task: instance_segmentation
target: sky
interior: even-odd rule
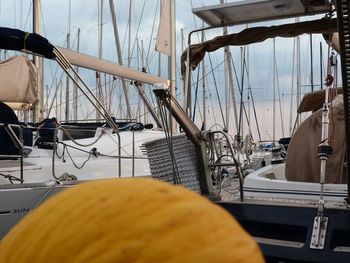
[[[77,49],[77,32],[80,28],[80,52],[98,57],[99,51],[98,29],[99,25],[99,0],[42,0],[42,34],[54,45],[65,47],[68,31],[71,36],[71,48]],[[154,49],[159,19],[159,0],[114,1],[120,40],[123,51],[123,63],[128,65],[128,54],[131,53],[130,67],[139,70],[146,64],[150,74],[158,75],[158,55]],[[273,49],[272,40],[270,39],[262,43],[254,44],[247,47],[231,47],[235,73],[235,92],[239,104],[238,87],[241,83],[241,55],[243,49],[249,75],[245,71],[243,85],[244,101],[248,108],[248,85],[251,89],[256,108],[258,123],[263,140],[272,139],[273,85]],[[295,39],[276,38],[275,43],[276,77],[275,84],[279,89],[279,93],[274,96],[282,100],[276,102],[276,137],[287,136],[294,123],[296,112],[295,99],[296,73]],[[224,123],[222,116],[228,116],[229,130],[232,134],[236,133],[233,117],[232,101],[228,100],[231,96],[225,89],[225,74],[223,49],[206,56],[205,62],[206,112],[207,128],[217,123],[223,127]],[[176,0],[177,88],[177,99],[182,103],[183,98],[180,74],[180,56],[187,41],[187,36],[190,31],[202,26],[202,22],[191,13],[192,8],[206,5],[219,4],[220,0]],[[32,0],[0,0],[0,24],[4,27],[16,28],[32,32]],[[46,104],[50,105],[56,97],[50,115],[56,115],[60,119],[64,119],[64,111],[60,105],[64,105],[64,91],[58,91],[57,96],[53,95],[57,85],[65,86],[65,78],[53,62],[45,61],[44,77],[45,75]],[[109,6],[109,1],[103,0],[103,33],[102,58],[116,62],[117,56]],[[309,36],[301,36],[300,65],[302,94],[310,91],[311,66]],[[109,75],[104,81],[106,83],[104,101],[109,101],[112,113],[117,116],[125,112],[125,103],[122,98],[119,80],[113,81]],[[322,45],[322,74],[325,75],[326,69],[327,45],[321,37],[315,35],[312,40],[313,52],[313,69],[315,89],[319,89],[321,81],[320,45]],[[197,96],[196,123],[200,127],[203,120],[203,113],[202,109],[203,93],[202,69],[193,72],[193,98]],[[151,122],[149,116],[144,117],[144,108],[139,104],[136,90],[130,84],[130,93],[134,116],[142,121]],[[79,118],[92,118],[96,115],[81,96],[79,102]],[[81,74],[92,90],[96,90],[96,73],[81,69]],[[168,78],[167,59],[162,54],[161,63],[161,77]],[[205,39],[210,39],[223,33],[220,29],[205,32]],[[128,53],[129,8],[131,2],[131,47]],[[254,120],[253,109],[250,109],[253,136],[257,139],[257,128]],[[151,86],[145,86],[146,93],[152,102],[155,102]],[[229,33],[240,32],[246,26],[229,27]],[[192,39],[197,43],[201,36],[197,34]],[[261,23],[248,26],[270,25],[271,23]],[[0,58],[4,59],[5,53],[1,52]],[[271,24],[280,24],[282,21],[275,21]]]

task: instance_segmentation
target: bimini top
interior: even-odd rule
[[[199,8],[195,8],[191,11],[210,26],[237,25],[276,19],[280,19],[325,13],[329,12],[331,8],[330,0],[247,0],[245,1],[241,1],[230,3],[210,6],[206,6]]]

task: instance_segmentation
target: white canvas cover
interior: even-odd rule
[[[0,101],[8,103],[21,103],[32,104],[36,101],[37,97],[37,91],[36,87],[37,81],[37,72],[35,67],[31,61],[23,56],[15,56],[8,59],[0,62]]]
[[[288,146],[285,170],[286,180],[304,182],[320,182],[320,159],[318,156],[318,146],[321,142],[322,124],[322,113],[323,109],[321,108],[306,119],[299,127],[294,134]],[[342,94],[336,96],[332,102],[330,109],[329,135],[333,150],[333,155],[327,160],[326,169],[326,183],[332,183],[337,184],[346,183],[346,167],[344,164],[346,152],[345,123],[343,96]]]

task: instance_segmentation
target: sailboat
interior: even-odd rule
[[[326,90],[321,108],[316,114],[322,119],[322,130],[319,126],[318,148],[312,151],[317,155],[308,160],[320,158],[316,182],[291,178],[309,170],[306,175],[311,176],[310,166],[315,165],[311,162],[298,163],[292,152],[295,147],[292,137],[287,154],[287,164],[295,171],[288,174],[285,163],[277,163],[257,170],[244,178],[238,161],[232,157],[232,163],[222,163],[213,139],[213,132],[199,130],[170,93],[166,85],[156,85],[154,91],[161,102],[162,107],[168,108],[186,135],[179,139],[174,137],[168,157],[163,160],[168,163],[168,170],[155,161],[156,152],[152,150],[162,144],[155,142],[147,143],[146,148],[150,155],[154,154],[150,159],[152,177],[183,185],[206,196],[231,213],[256,240],[260,246],[267,262],[348,262],[350,257],[350,234],[349,185],[342,181],[332,182],[333,171],[326,167],[342,170],[343,163],[341,159],[335,166],[331,161],[330,134],[335,134],[329,129],[332,118],[327,114],[343,103],[341,97],[330,102],[332,81],[328,76],[325,82]],[[305,33],[330,33],[338,31],[342,69],[345,125],[335,127],[343,131],[349,131],[349,115],[348,94],[350,52],[349,47],[349,16],[350,8],[349,1],[336,0],[334,7],[330,1],[270,0],[268,1],[243,1],[192,9],[194,13],[209,25],[208,29],[229,25],[235,25],[308,15],[329,14],[326,18],[292,24],[285,24],[268,27],[252,27],[236,34],[221,36],[209,41],[189,46],[182,56],[182,68],[185,75],[185,85],[189,86],[191,69],[195,68],[207,53],[228,45],[241,45],[263,41],[271,36],[291,37]],[[215,172],[217,168],[231,166],[236,167],[238,184],[223,192],[223,185],[228,183],[225,178],[217,180]],[[350,139],[346,132],[346,152],[349,157]],[[181,146],[185,142],[192,144],[186,151]],[[335,147],[335,155],[342,153]],[[349,183],[349,169],[348,168],[346,178]],[[303,136],[306,140],[309,135],[304,132]],[[331,17],[336,11],[337,19]]]
[[[24,143],[22,127],[12,109],[5,104],[1,102],[1,142],[9,142],[10,146],[2,147],[0,166],[0,197],[3,201],[0,207],[1,214],[0,219],[1,225],[0,236],[2,236],[25,215],[48,197],[61,190],[87,180],[139,176],[146,176],[150,174],[147,157],[143,148],[143,144],[148,141],[164,137],[164,132],[145,129],[138,127],[121,128],[121,123],[115,122],[108,112],[89,89],[83,80],[77,73],[69,61],[82,67],[91,68],[144,83],[167,82],[161,78],[121,66],[111,62],[100,60],[90,56],[81,54],[68,50],[56,48],[44,38],[37,34],[30,34],[16,29],[0,28],[1,49],[18,50],[56,60],[105,120],[106,127],[97,128],[93,137],[77,139],[71,137],[67,140],[62,139],[67,128],[59,127],[55,130],[52,149],[32,147],[32,145]],[[32,103],[35,96],[29,92],[21,90],[13,94],[28,94],[32,96],[16,98],[7,93],[6,101],[19,103],[20,105]],[[32,66],[24,57],[17,58],[22,64]],[[26,83],[25,88],[31,88],[27,80],[21,80]],[[28,138],[32,137],[32,130],[30,129]],[[16,78],[16,84],[21,83]],[[20,84],[18,88],[24,88]]]

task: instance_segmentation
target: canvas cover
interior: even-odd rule
[[[0,101],[8,103],[20,103],[33,104],[37,99],[37,72],[35,67],[30,60],[23,56],[16,56],[9,59],[0,62]]]
[[[226,46],[233,45],[238,46],[261,42],[269,38],[280,37],[295,37],[302,34],[307,33],[309,34],[314,33],[322,34],[336,32],[337,30],[337,19],[328,19],[324,18],[317,20],[287,24],[265,27],[267,26],[248,28],[238,33],[231,34],[217,37],[211,40],[206,41],[202,43],[191,45],[190,54],[191,69],[194,70],[204,57],[206,52],[212,52]],[[186,48],[181,57],[181,71],[184,76],[186,68],[187,50]]]
[[[322,120],[322,113],[323,109],[319,109],[305,120],[296,131],[292,137],[288,147],[286,162],[285,173],[287,180],[303,182],[320,182],[320,160],[318,156],[318,146],[321,142]],[[346,169],[344,164],[345,160],[346,145],[345,132],[345,122],[343,96],[341,93],[332,101],[330,109],[329,134],[330,142],[333,149],[333,155],[327,160],[326,169],[326,183],[346,183]]]

